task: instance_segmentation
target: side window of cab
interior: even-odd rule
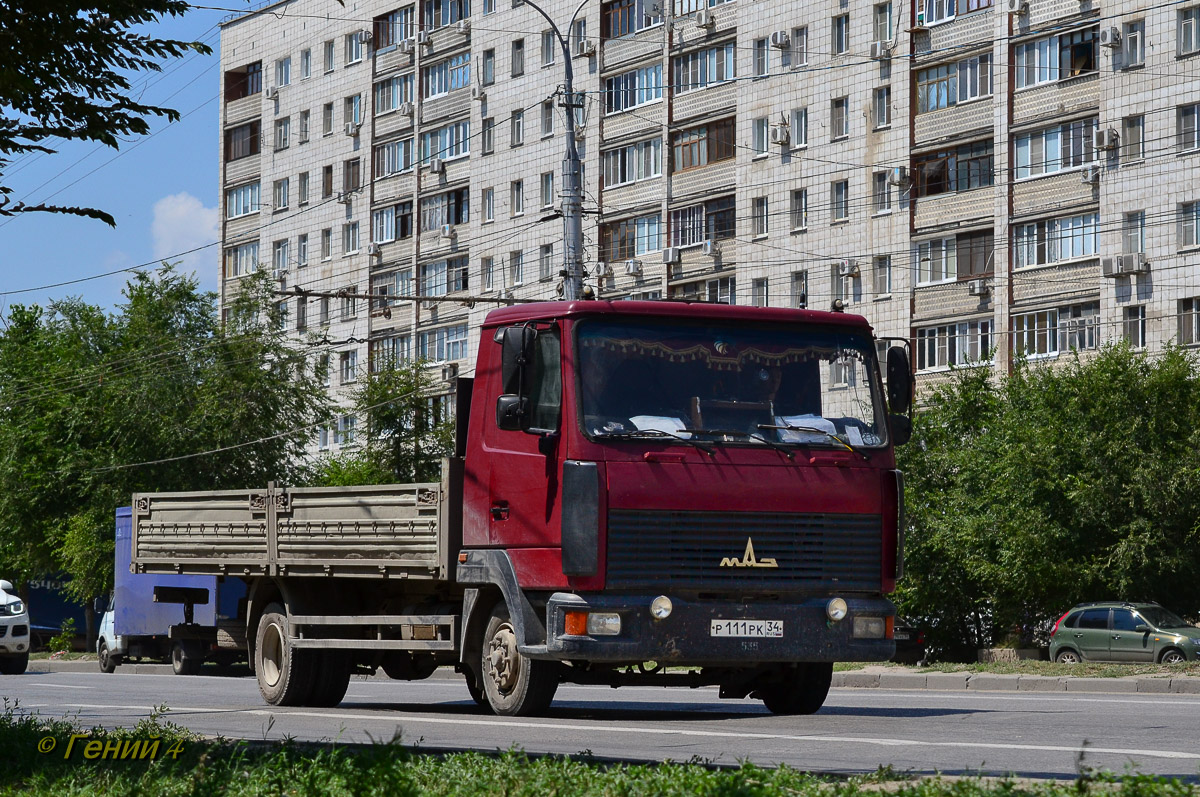
[[[530,396],[532,404],[532,413],[530,431],[556,431],[560,425],[562,404],[561,346],[557,327],[544,330],[540,330],[534,344],[534,355],[531,376]]]

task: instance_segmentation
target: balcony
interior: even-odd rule
[[[947,54],[969,46],[974,43],[983,43],[1004,36],[995,30],[997,17],[1004,13],[994,7],[956,17],[954,20],[929,27],[927,35],[914,36],[914,54],[921,65],[929,61],[944,58]],[[932,54],[937,54],[931,58],[922,58]]]
[[[994,275],[976,278],[985,280],[990,289],[985,296],[971,295],[970,288],[971,279],[961,279],[954,281],[917,286],[913,292],[914,308],[913,317],[914,323],[935,320],[949,319],[986,312],[992,307],[998,284]]]
[[[469,86],[451,91],[447,94],[426,99],[421,103],[420,112],[422,124],[428,124],[452,118],[469,117],[471,110],[471,93]]]
[[[601,197],[601,208],[611,205],[624,211],[642,207],[653,209],[660,203],[663,195],[665,177],[656,177],[616,186],[604,188]]]
[[[691,197],[697,199],[708,198],[721,193],[733,193],[736,189],[736,158],[730,158],[707,166],[690,169],[671,175],[671,194],[674,199],[681,200]]]
[[[262,91],[225,103],[224,110],[224,126],[231,127],[261,117],[263,113],[263,106],[267,101]]]
[[[645,60],[655,55],[662,55],[664,31],[661,24],[643,30],[635,34],[616,39],[603,39],[600,44],[601,58],[601,71],[607,72]]]
[[[980,219],[990,219],[993,215],[996,189],[993,185],[980,188],[913,199],[914,209],[914,228],[919,232],[927,232],[938,228],[957,227],[964,223]]]
[[[1011,276],[1013,304],[1049,298],[1059,300],[1094,299],[1100,295],[1101,273],[1099,258],[1092,258],[1012,270]]]
[[[1100,82],[1098,72],[1088,74],[1013,92],[1013,126],[1044,119],[1055,119],[1080,111],[1099,107],[1100,97]]]
[[[1047,176],[1028,179],[1015,182],[1012,187],[1012,212],[1014,217],[1019,217],[1063,211],[1098,202],[1098,185],[1083,183],[1081,169],[1075,168]],[[1103,170],[1100,180],[1104,179]]]
[[[994,109],[992,97],[988,97],[933,111],[917,114],[914,121],[914,141],[919,146],[941,140],[948,140],[974,131],[991,130],[994,124]]]
[[[675,96],[672,100],[672,118],[676,123],[700,116],[711,116],[726,110],[732,112],[737,106],[737,92],[740,84],[732,81],[708,88],[690,91]]]

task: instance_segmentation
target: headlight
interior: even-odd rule
[[[839,597],[831,599],[827,604],[826,612],[829,619],[834,622],[838,622],[842,620],[847,616],[848,608],[846,601]]]
[[[592,636],[607,635],[619,635],[621,628],[621,619],[619,614],[615,613],[601,613],[593,612],[588,614],[587,623],[587,633]]]
[[[650,608],[650,612],[653,617],[658,620],[663,620],[670,616],[673,610],[673,605],[670,599],[666,596],[661,595],[653,599]]]
[[[1191,641],[1194,646],[1200,646],[1200,637],[1195,637],[1197,638],[1192,638]]]
[[[19,615],[25,612],[25,606],[21,600],[17,600],[7,604],[7,610],[10,615]]]

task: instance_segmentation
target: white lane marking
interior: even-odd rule
[[[1090,754],[1112,754],[1121,756],[1200,760],[1200,752],[1191,752],[1082,746],[973,742],[938,742],[912,739],[745,732],[589,724],[547,723],[495,719],[441,718],[405,716],[397,719],[396,724],[414,724],[468,726],[596,733],[656,735],[701,738],[861,744],[891,747],[915,747],[1077,753],[1083,750]],[[263,709],[220,709],[176,706],[171,711],[194,713],[225,713],[236,712],[253,716],[287,717],[292,716],[331,719],[387,721],[384,717],[338,712],[284,711],[279,712]],[[124,705],[79,704],[79,708],[138,708]],[[153,707],[148,706],[143,709],[149,712]]]
[[[35,688],[41,687],[48,688],[77,689],[95,689],[95,686],[70,685],[64,684],[38,683],[31,685]]]
[[[1109,698],[1087,697],[1087,693],[1074,692],[1070,693],[1059,692],[1053,693],[1031,693],[1027,695],[1009,695],[1001,693],[983,692],[950,693],[934,690],[885,690],[845,687],[830,690],[842,697],[854,693],[862,697],[896,697],[913,699],[984,700],[1030,702],[1052,702],[1119,704],[1139,704],[1161,706],[1184,706],[1195,709],[1200,695],[1178,699],[1181,693],[1170,695],[1164,693],[1162,699],[1155,699],[1148,696],[1144,698]]]

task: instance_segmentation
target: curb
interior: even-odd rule
[[[1165,677],[1134,676],[1115,678],[1096,678],[1065,676],[1009,675],[982,673],[925,673],[848,671],[834,673],[831,686],[835,688],[869,688],[942,691],[1068,692],[1083,692],[1107,694],[1200,694],[1200,677],[1191,676]]]

